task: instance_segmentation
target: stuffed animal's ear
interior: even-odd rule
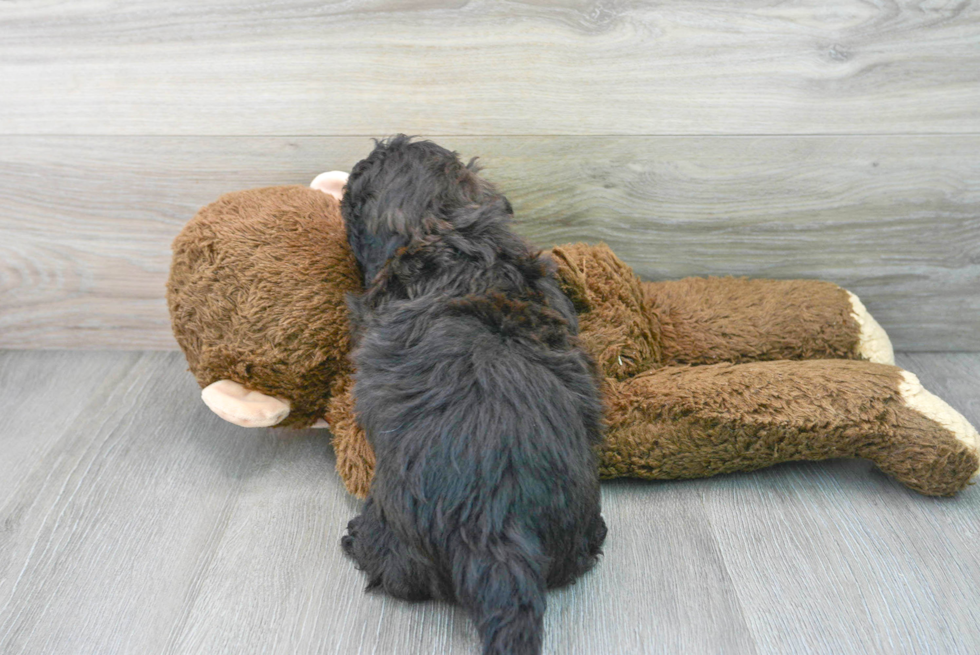
[[[343,171],[330,171],[319,175],[311,182],[310,187],[324,192],[340,201],[343,195],[343,190],[348,180],[349,174]]]
[[[218,380],[202,390],[202,399],[211,410],[224,420],[243,427],[270,427],[282,422],[288,415],[290,411],[289,401],[269,396],[260,392],[251,390],[236,382],[229,380]]]

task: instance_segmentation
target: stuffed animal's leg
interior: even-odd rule
[[[810,360],[663,368],[625,381],[607,380],[606,397],[609,428],[601,453],[601,476],[660,479],[693,478],[760,468],[784,461],[852,457],[865,458],[912,489],[927,495],[949,496],[964,488],[980,467],[980,437],[966,419],[943,401],[923,389],[914,375],[893,366],[846,360]]]
[[[863,359],[879,363],[894,364],[893,348],[886,334],[855,295],[831,283],[813,280],[752,280],[741,278],[692,278],[674,281],[641,283],[650,312],[660,321],[663,364],[667,365],[793,359]]]

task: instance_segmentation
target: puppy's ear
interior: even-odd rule
[[[387,261],[401,248],[407,246],[409,242],[409,236],[385,231],[381,234],[374,234],[355,227],[349,234],[349,241],[364,278],[364,286],[370,286]]]
[[[410,240],[407,235],[394,233],[396,234],[389,234],[385,240],[378,239],[377,251],[381,254],[371,260],[365,268],[366,281],[372,281],[389,260],[401,249],[409,245]]]

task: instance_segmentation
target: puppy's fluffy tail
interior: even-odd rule
[[[479,546],[464,546],[458,551],[453,573],[453,578],[457,600],[466,607],[475,623],[483,642],[483,655],[540,655],[543,633],[543,617],[546,606],[546,584],[542,568],[542,558],[537,539],[512,536],[498,539]]]

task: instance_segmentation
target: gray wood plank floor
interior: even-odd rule
[[[0,652],[5,654],[148,653],[387,653],[438,655],[476,652],[476,636],[462,611],[440,603],[410,604],[363,592],[364,578],[340,552],[338,539],[358,503],[346,495],[333,470],[334,459],[324,432],[247,431],[225,424],[205,410],[180,353],[0,351]],[[616,480],[603,485],[604,512],[611,529],[604,559],[575,586],[549,594],[545,652],[599,655],[645,653],[975,653],[980,651],[980,487],[952,499],[930,499],[911,493],[859,460],[785,465],[762,471],[703,480],[661,483]],[[898,360],[975,423],[980,422],[980,354],[901,354]]]

